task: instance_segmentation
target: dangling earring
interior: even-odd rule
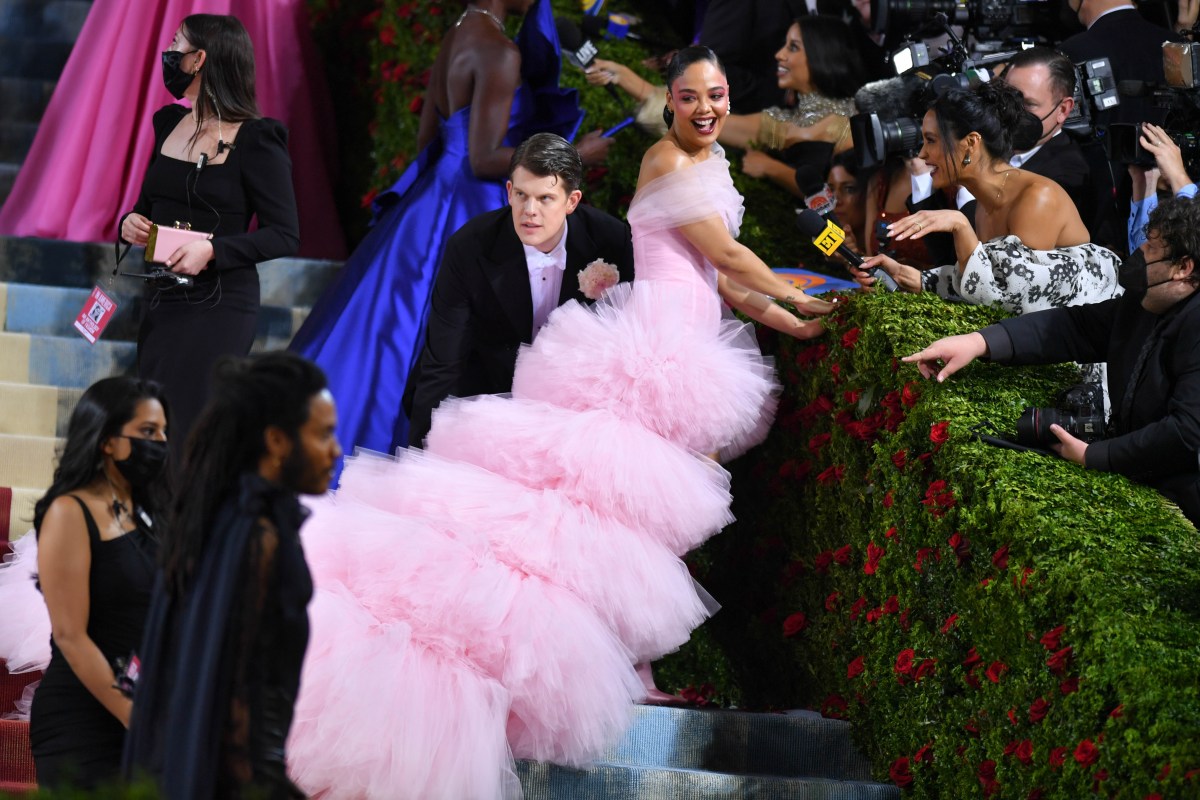
[[[969,151],[963,158],[961,162],[962,166],[965,167],[971,164],[972,160]]]

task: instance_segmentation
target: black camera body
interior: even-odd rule
[[[1099,383],[1081,383],[1069,387],[1060,393],[1053,408],[1027,407],[1016,422],[1016,443],[1024,446],[1043,449],[1059,441],[1050,430],[1051,424],[1057,424],[1076,438],[1089,443],[1105,438],[1106,432],[1103,393]]]

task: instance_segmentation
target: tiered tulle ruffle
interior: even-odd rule
[[[37,562],[37,543],[35,533],[31,532],[12,543],[12,551],[0,567],[0,607],[3,611],[3,622],[0,626],[0,656],[9,672],[15,674],[46,669],[50,660],[50,620],[44,599],[36,586]]]

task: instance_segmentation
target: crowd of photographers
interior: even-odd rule
[[[1086,379],[1102,384],[1109,408],[1072,407],[1024,418],[1018,432],[1030,443],[1090,468],[1116,472],[1160,489],[1200,524],[1200,308],[1194,259],[1200,258],[1200,204],[1193,202],[1200,165],[1200,47],[1195,47],[1199,0],[1165,0],[1136,7],[1124,0],[963,0],[697,0],[675,0],[695,13],[695,39],[715,50],[726,64],[733,113],[721,139],[748,176],[768,178],[823,216],[865,260],[850,256],[851,271],[863,287],[936,292],[948,300],[1002,305],[1016,317],[978,333],[937,342],[911,357],[928,377],[943,379],[977,357],[1007,363],[1081,362]],[[643,104],[639,122],[654,125],[666,91],[615,62],[597,60],[589,67],[590,82],[623,88]],[[1100,398],[1101,392],[1075,391],[1070,397]],[[822,230],[800,219],[807,236]]]

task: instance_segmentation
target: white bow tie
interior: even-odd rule
[[[549,268],[565,269],[565,264],[560,263],[552,254],[539,253],[535,255],[527,254],[527,266],[530,271],[540,271]]]

